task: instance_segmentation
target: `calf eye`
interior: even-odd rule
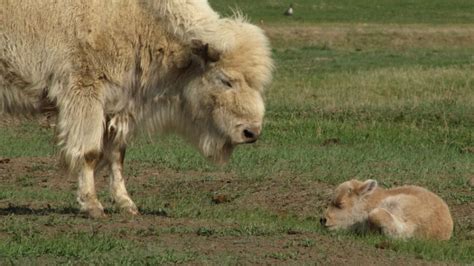
[[[229,88],[232,88],[232,85],[230,81],[229,80],[221,79],[221,82],[226,86]]]
[[[339,209],[342,209],[342,203],[340,202],[332,202],[332,206]]]

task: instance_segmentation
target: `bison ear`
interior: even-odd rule
[[[370,180],[366,180],[357,190],[358,194],[361,196],[366,195],[368,195],[375,191],[376,187],[377,189],[378,184],[376,180],[368,179]]]
[[[215,62],[219,61],[220,57],[220,52],[215,49],[211,47],[210,47],[208,43],[203,43],[201,40],[195,39],[191,41],[193,42],[191,47],[192,53],[202,60],[202,62],[205,66],[208,62]]]

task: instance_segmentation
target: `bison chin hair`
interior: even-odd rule
[[[165,135],[170,134],[178,134],[189,142],[199,150],[201,154],[214,163],[220,164],[224,164],[228,162],[236,145],[232,143],[231,138],[215,127],[213,122],[206,119],[198,119],[184,108],[182,108],[182,98],[178,96],[169,98],[157,97],[154,100],[155,105],[150,105],[151,108],[145,109],[140,113],[146,126],[147,132],[151,136],[155,131]]]
[[[198,136],[197,141],[197,146],[199,150],[206,158],[214,163],[219,164],[224,164],[229,161],[233,151],[235,147],[235,145],[231,143],[230,139],[226,138],[219,134],[215,133],[210,130],[210,132],[201,132],[200,136]]]

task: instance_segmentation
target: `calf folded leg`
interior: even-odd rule
[[[405,221],[404,221],[402,217],[398,217],[387,210],[383,208],[376,208],[369,213],[368,221],[370,225],[381,229],[382,233],[390,237],[395,238],[407,238],[412,236],[413,232],[413,226]]]

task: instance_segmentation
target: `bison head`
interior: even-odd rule
[[[210,45],[199,40],[194,40],[191,49],[194,58],[193,63],[188,72],[190,77],[185,84],[182,96],[183,100],[187,124],[185,133],[206,157],[216,162],[226,162],[229,158],[236,145],[256,142],[262,131],[262,124],[264,113],[263,89],[269,83],[273,66],[267,39],[259,28],[246,23],[233,20],[225,22],[223,29],[231,32],[234,37],[231,44],[225,49],[219,52]]]

